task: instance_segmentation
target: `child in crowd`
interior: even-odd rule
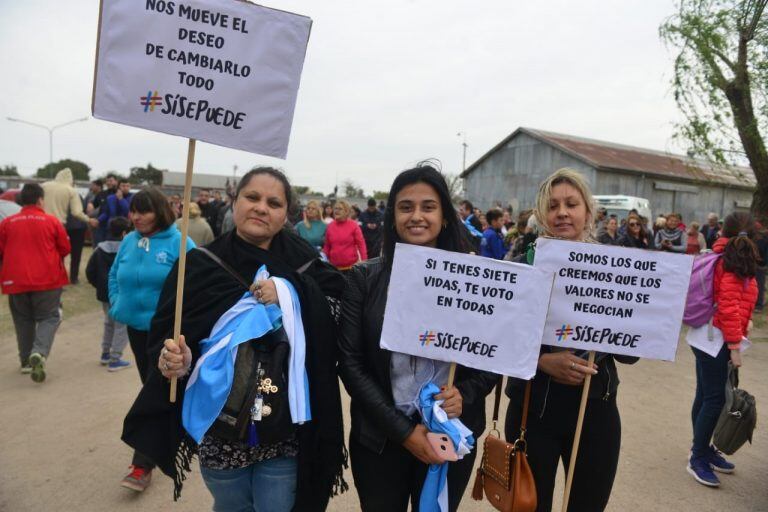
[[[122,359],[122,353],[128,341],[126,325],[113,319],[109,313],[110,306],[109,302],[108,283],[109,273],[122,240],[130,230],[131,226],[129,220],[125,217],[120,216],[110,219],[108,226],[108,239],[98,244],[87,264],[86,275],[89,283],[96,288],[97,299],[101,302],[104,313],[104,329],[102,341],[102,352],[100,360],[101,365],[107,366],[108,371],[113,372],[127,368],[132,364]]]
[[[504,240],[501,234],[501,229],[503,225],[503,211],[498,208],[493,208],[487,212],[485,216],[488,226],[484,231],[480,246],[480,255],[486,257],[501,260],[505,257],[506,251],[504,244]]]

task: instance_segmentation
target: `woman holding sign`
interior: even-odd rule
[[[565,467],[569,464],[584,380],[587,374],[593,374],[581,439],[581,444],[570,497],[568,510],[576,512],[603,511],[608,503],[618,463],[621,435],[620,418],[616,403],[616,394],[619,381],[614,359],[633,364],[638,358],[605,354],[597,354],[598,364],[589,365],[588,361],[570,351],[542,345],[537,371],[532,384],[527,430],[528,458],[536,484],[538,502],[537,511],[548,512],[552,509],[552,497],[558,464],[561,458]],[[543,182],[538,193],[535,214],[544,236],[576,241],[594,241],[592,234],[594,200],[586,182],[580,174],[570,169],[560,169]],[[518,437],[526,381],[510,378],[506,390],[510,400],[505,426],[506,437],[511,442]],[[532,264],[535,256],[535,246],[515,261]]]
[[[353,267],[348,277],[348,285],[342,304],[340,375],[352,400],[351,408],[352,424],[349,444],[352,470],[362,510],[388,512],[408,510],[409,501],[416,510],[429,464],[439,464],[444,461],[437,457],[427,438],[427,430],[421,422],[416,405],[421,387],[430,382],[443,386],[448,378],[450,363],[390,352],[379,347],[388,286],[396,243],[405,243],[459,252],[469,252],[469,245],[458,217],[453,208],[448,188],[442,175],[431,166],[421,166],[403,172],[396,178],[390,191],[383,226],[383,256]],[[442,407],[450,418],[459,417],[478,439],[485,427],[485,398],[497,381],[497,377],[490,373],[459,367],[456,372],[456,385],[434,396],[436,400],[444,400]],[[449,509],[456,510],[469,480],[476,452],[449,466],[447,480]]]
[[[155,365],[124,423],[123,440],[152,459],[163,472],[174,479],[176,498],[195,454],[200,462],[202,478],[214,498],[214,511],[267,510],[276,512],[325,510],[330,496],[346,486],[341,476],[346,455],[343,443],[342,415],[337,373],[336,322],[344,280],[335,269],[319,260],[317,251],[285,226],[292,197],[289,182],[279,170],[261,166],[246,173],[239,182],[233,207],[234,228],[207,246],[207,252],[192,250],[188,256],[180,343],[169,339],[173,329],[177,267],[173,268],[165,282],[149,334],[151,356]],[[168,378],[189,378],[179,385],[177,402],[168,402]],[[229,396],[238,391],[247,398],[231,402]],[[270,276],[256,277],[264,269]]]

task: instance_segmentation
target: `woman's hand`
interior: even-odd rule
[[[406,438],[402,445],[415,457],[425,464],[442,464],[443,462],[435,453],[426,436],[428,431],[424,425],[418,424],[407,438]]]
[[[279,304],[279,301],[274,281],[270,279],[258,280],[251,286],[251,291],[258,302],[265,305],[274,304]]]
[[[587,360],[578,357],[569,351],[558,352],[542,354],[539,359],[538,367],[553,378],[558,383],[570,385],[582,385],[587,374],[597,375],[597,365],[593,363],[591,369]]]
[[[462,413],[463,399],[460,392],[456,386],[447,389],[443,388],[439,394],[434,395],[435,400],[443,400],[442,408],[446,413],[449,418],[459,417]]]
[[[192,354],[190,349],[185,342],[185,338],[182,334],[177,345],[173,339],[166,339],[158,361],[158,367],[164,377],[169,378],[176,377],[178,378],[186,376],[191,366],[192,358]]]
[[[742,366],[742,361],[740,349],[731,349],[730,352],[730,360],[734,368],[738,368]]]

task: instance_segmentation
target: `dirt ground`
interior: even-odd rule
[[[158,473],[149,489],[140,495],[118,485],[130,462],[131,452],[119,439],[123,417],[138,391],[139,379],[135,367],[112,374],[99,365],[101,325],[101,310],[93,310],[66,317],[59,330],[48,366],[48,379],[40,386],[19,373],[16,344],[12,327],[0,333],[0,511],[193,511],[211,510],[212,501],[196,469],[186,482],[181,500],[173,503],[171,481]],[[723,475],[721,489],[708,489],[695,482],[684,470],[691,437],[690,410],[695,384],[693,356],[684,341],[679,343],[677,363],[643,361],[631,367],[620,366],[621,383],[619,397],[623,428],[623,442],[619,469],[608,511],[768,511],[768,401],[768,341],[759,342],[745,354],[741,385],[757,397],[759,417],[753,445],[744,447],[730,459],[738,466],[735,475]],[[353,485],[351,491],[331,501],[329,511],[360,510]],[[469,486],[460,510],[494,510],[486,503],[471,501]],[[348,399],[345,395],[345,408],[348,412]],[[350,472],[345,476],[352,485]]]

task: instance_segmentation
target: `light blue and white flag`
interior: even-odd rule
[[[442,407],[442,401],[433,399],[435,395],[440,393],[440,388],[431,382],[423,386],[419,396],[420,410],[424,424],[430,432],[446,434],[452,441],[459,459],[470,453],[475,443],[472,433],[458,418],[449,419]],[[433,464],[429,466],[421,494],[419,508],[420,512],[449,512],[448,499],[447,475],[449,468],[449,462],[441,464]]]
[[[281,327],[285,329],[290,347],[288,382],[289,405],[293,423],[302,423],[311,419],[308,382],[305,364],[306,342],[298,296],[292,284],[285,279],[274,277],[273,281],[277,290],[279,305],[264,305],[258,302],[250,292],[246,292],[236,304],[221,316],[214,326],[209,337],[200,342],[201,355],[194,368],[187,383],[182,410],[183,426],[195,441],[199,442],[218,416],[225,404],[232,386],[237,349],[240,344],[263,336]],[[261,266],[253,282],[270,278],[265,266]]]

